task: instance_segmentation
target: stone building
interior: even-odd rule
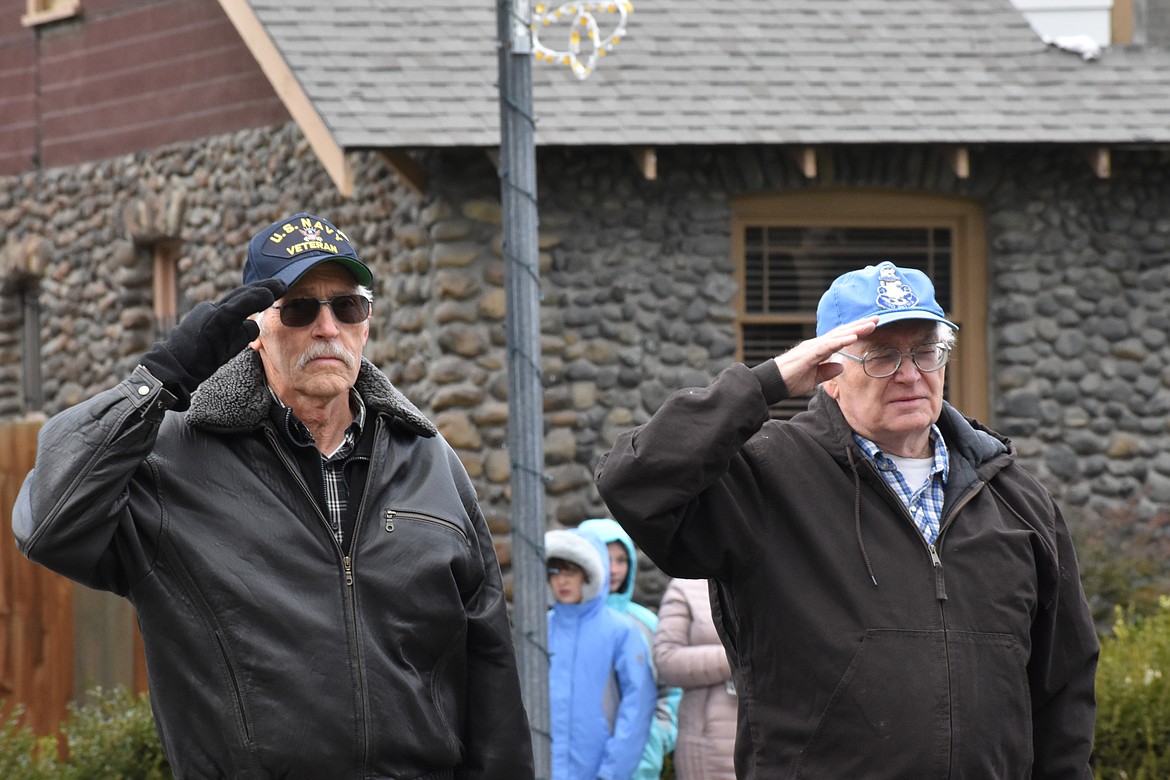
[[[535,66],[547,520],[565,526],[606,512],[592,483],[592,469],[618,432],[644,421],[673,389],[703,384],[732,361],[760,362],[810,333],[818,294],[839,271],[887,258],[929,269],[962,332],[947,391],[955,404],[1013,438],[1026,463],[1068,508],[1124,510],[1134,523],[1156,522],[1170,510],[1170,221],[1170,31],[1143,28],[1091,58],[1041,42],[1009,0],[823,0],[802,6],[770,0],[728,4],[683,0],[637,6],[624,39],[581,81],[549,61]],[[321,213],[347,232],[378,278],[368,357],[436,422],[475,480],[505,567],[510,555],[507,367],[500,196],[494,9],[450,2],[404,3],[380,10],[356,3],[220,1],[289,116],[56,166],[17,165],[0,179],[0,421],[53,414],[122,378],[175,317],[237,285],[246,241],[254,229],[295,210]]]

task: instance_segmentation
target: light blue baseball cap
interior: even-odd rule
[[[916,269],[899,268],[889,261],[845,273],[835,279],[820,299],[817,309],[816,335],[821,336],[838,326],[873,316],[878,316],[878,327],[902,320],[921,319],[938,321],[957,331],[959,326],[947,320],[936,299],[934,286],[926,274]]]

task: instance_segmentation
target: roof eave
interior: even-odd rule
[[[353,170],[343,147],[339,145],[325,120],[319,113],[247,0],[219,0],[220,5],[261,68],[277,95],[305,136],[311,147],[342,196],[351,197],[353,192]]]

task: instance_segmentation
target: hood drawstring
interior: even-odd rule
[[[866,570],[874,586],[878,586],[863,540],[861,525],[861,493],[860,478],[857,466],[854,459],[852,450],[847,448],[846,453],[853,477],[855,492],[855,533],[860,553],[863,559]]]

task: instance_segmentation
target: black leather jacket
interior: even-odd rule
[[[28,557],[84,584],[126,596],[135,606],[144,638],[153,708],[168,759],[178,777],[401,778],[525,778],[533,775],[531,751],[498,561],[472,485],[453,451],[426,420],[373,365],[364,360],[356,386],[367,407],[367,435],[375,436],[353,536],[343,550],[271,423],[259,357],[247,349],[202,385],[186,415],[160,412],[160,384],[142,368],[115,388],[51,418],[41,432],[36,466],[22,486],[13,520],[18,546]]]

